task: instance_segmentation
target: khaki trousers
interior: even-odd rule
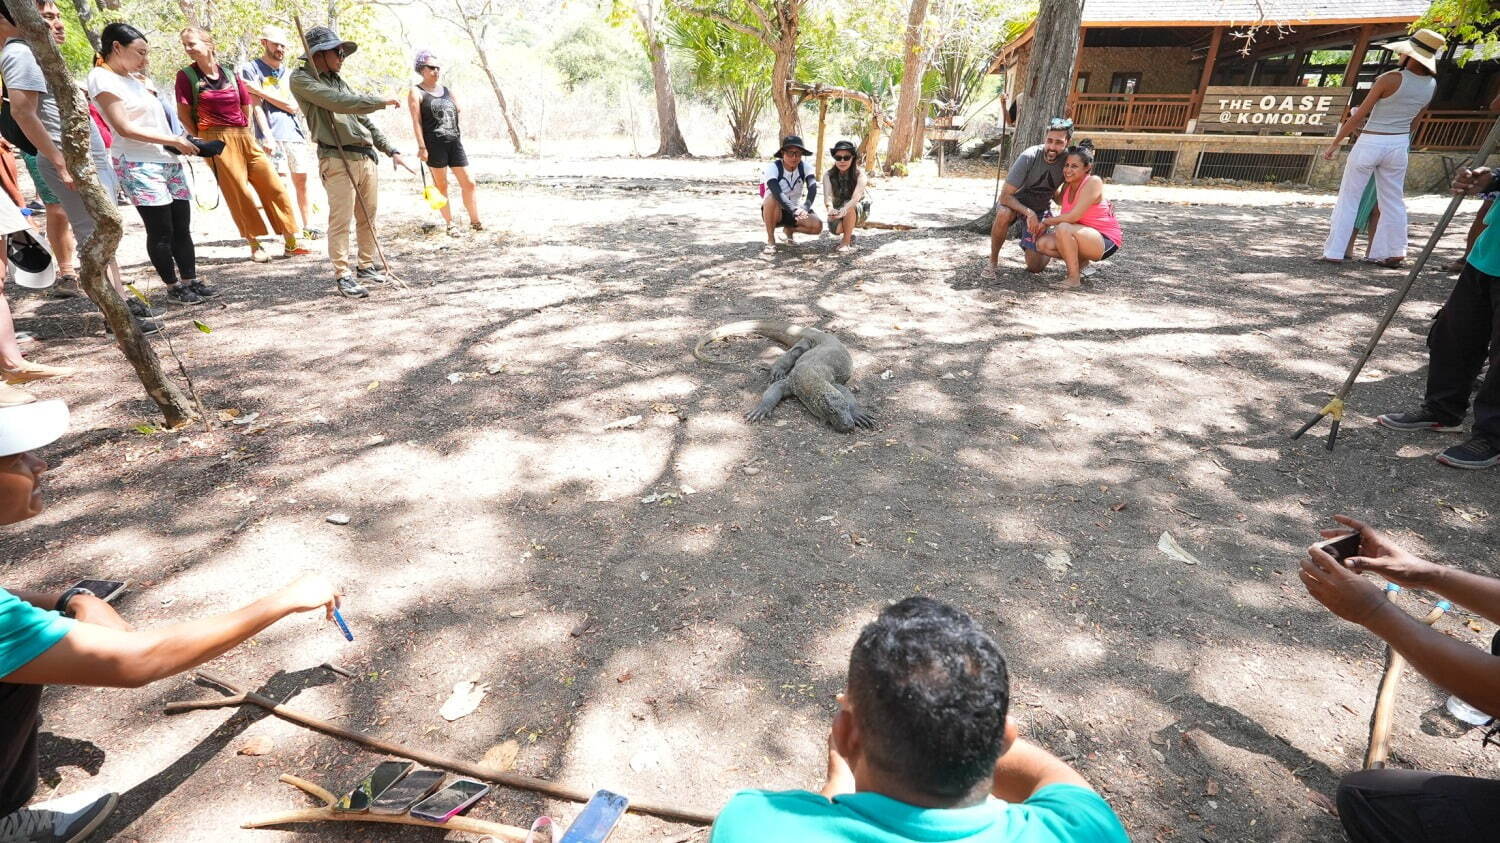
[[[254,141],[248,128],[207,127],[202,134],[205,139],[223,141],[226,146],[220,155],[206,160],[214,171],[220,191],[242,237],[249,239],[267,235],[267,231],[259,209],[264,208],[273,230],[281,236],[298,233],[288,192],[276,173],[271,160]],[[259,196],[259,208],[252,192]]]
[[[329,216],[327,236],[328,248],[336,278],[351,274],[348,259],[349,232],[352,217],[355,223],[358,246],[357,267],[362,268],[374,267],[377,261],[375,219],[378,213],[378,180],[376,163],[363,156],[353,156],[344,160],[332,157],[319,157],[319,174],[329,200]],[[355,197],[356,190],[370,216],[366,218]]]

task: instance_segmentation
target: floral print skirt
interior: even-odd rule
[[[114,171],[127,198],[133,206],[157,206],[169,204],[175,200],[189,200],[191,195],[182,164],[175,162],[141,162],[115,157],[113,161]]]

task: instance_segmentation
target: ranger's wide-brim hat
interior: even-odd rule
[[[789,135],[783,138],[781,145],[775,154],[775,158],[780,158],[785,151],[790,148],[794,148],[799,150],[805,155],[812,155],[813,153],[803,142],[800,136],[796,135]]]
[[[1441,35],[1429,29],[1419,29],[1406,41],[1389,44],[1386,48],[1392,52],[1409,57],[1435,74],[1437,70],[1437,55],[1446,47],[1446,39]]]
[[[346,57],[356,51],[358,47],[357,43],[341,39],[332,28],[325,26],[317,26],[306,32],[306,47],[307,51],[303,58],[310,59],[313,54],[333,50],[339,51],[341,55]]]

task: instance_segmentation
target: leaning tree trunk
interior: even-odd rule
[[[153,349],[141,333],[123,300],[105,280],[105,268],[118,247],[123,227],[113,201],[99,184],[90,153],[90,118],[87,106],[34,2],[15,2],[8,4],[26,41],[31,45],[50,90],[54,92],[63,123],[62,150],[68,170],[97,228],[87,240],[77,243],[81,285],[103,313],[116,338],[116,343],[132,366],[150,398],[158,405],[168,426],[174,426],[193,420],[193,413],[187,397],[167,378]]]
[[[475,49],[480,64],[499,106],[500,112],[515,152],[522,155],[525,151],[520,135],[513,122],[507,102],[497,78],[492,70],[483,41],[470,25],[466,25],[464,29]]]
[[[777,111],[780,136],[799,134],[798,103],[787,86],[794,78],[796,62],[796,30],[792,29],[790,33],[783,34],[774,52],[771,80],[771,95]]]
[[[654,157],[691,157],[678,122],[675,95],[668,67],[665,46],[642,12],[641,20],[646,33],[652,73],[660,138],[659,145]]]
[[[887,151],[885,171],[889,174],[904,173],[906,163],[913,160],[914,121],[919,109],[921,95],[920,80],[924,63],[922,47],[922,34],[929,0],[911,0],[904,40],[903,67],[893,131]]]
[[[84,34],[97,54],[101,51],[101,44],[98,32],[94,24],[95,11],[91,0],[71,0],[78,15]]]
[[[1073,68],[1079,47],[1082,0],[1041,0],[1024,82],[1020,91],[1009,94],[1024,93],[1013,137],[1012,148],[1015,152],[1042,141],[1049,118],[1064,116]],[[964,225],[965,229],[988,234],[996,211],[992,205],[986,214]]]

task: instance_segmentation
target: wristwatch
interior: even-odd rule
[[[65,591],[58,599],[55,608],[59,613],[69,617],[73,617],[72,613],[68,610],[69,602],[75,597],[84,594],[93,594],[89,589],[78,587],[74,587]]]

